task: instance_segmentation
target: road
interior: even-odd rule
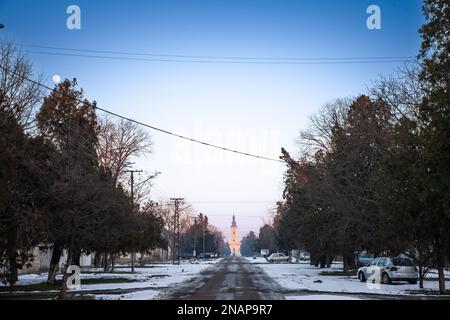
[[[173,300],[277,300],[284,299],[283,295],[279,293],[283,289],[270,278],[257,266],[248,262],[246,259],[238,257],[228,257],[219,262],[211,268],[203,273],[198,277],[180,286],[174,288],[166,292],[162,298]]]
[[[266,274],[257,263],[251,263],[248,259],[237,257],[229,257],[223,259],[210,267],[191,280],[177,285],[171,288],[151,286],[147,287],[71,291],[69,295],[115,295],[119,296],[124,294],[148,290],[162,290],[156,299],[179,300],[279,300],[288,299],[301,300],[340,299],[403,300],[432,300],[441,299],[450,300],[450,296],[403,295],[396,295],[342,292],[314,291],[305,289],[291,290],[282,287]],[[58,291],[46,291],[44,292],[6,292],[0,293],[0,299],[46,299],[58,296]]]

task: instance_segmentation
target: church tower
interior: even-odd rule
[[[236,222],[235,216],[233,213],[233,216],[231,228],[231,236],[228,243],[231,251],[231,254],[235,256],[240,256],[240,242],[238,238],[237,232],[238,230]]]

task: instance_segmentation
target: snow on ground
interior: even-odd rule
[[[331,269],[322,269],[312,266],[308,263],[298,263],[294,264],[286,263],[280,263],[270,264],[263,258],[247,258],[250,263],[258,264],[265,272],[279,284],[286,289],[294,291],[297,290],[308,290],[326,292],[377,294],[391,294],[395,295],[410,294],[408,291],[413,290],[420,290],[419,285],[410,285],[405,282],[401,282],[388,285],[380,284],[363,283],[359,281],[356,275],[350,277],[344,276],[328,276],[318,275],[322,272],[341,271],[343,265],[339,263],[333,264]],[[424,281],[424,290],[432,291],[438,291],[438,281]],[[446,281],[446,286],[450,288],[450,281]],[[433,271],[429,278],[435,278]]]
[[[115,269],[114,273],[103,273],[101,269],[94,269],[94,268],[83,270],[81,276],[81,290],[91,291],[96,290],[131,289],[138,289],[134,292],[125,294],[117,294],[99,295],[95,297],[98,299],[126,299],[135,300],[152,299],[162,290],[168,288],[197,276],[201,272],[217,263],[220,259],[191,263],[188,261],[182,261],[179,265],[165,264],[153,264],[135,268],[135,273],[131,273],[129,267],[119,266]],[[36,284],[46,282],[47,278],[47,273],[40,274],[29,274],[19,276],[18,286],[23,285]],[[135,282],[115,283],[83,284],[83,280],[90,279],[107,279],[110,278],[122,278],[136,281]],[[62,275],[58,275],[57,279],[62,279]]]
[[[160,290],[164,288],[172,287],[176,284],[183,282],[197,275],[220,260],[212,260],[207,262],[195,263],[184,262],[178,265],[166,264],[151,265],[144,268],[135,268],[135,274],[120,273],[120,272],[108,274],[109,277],[118,277],[138,280],[140,282],[124,283],[109,283],[101,284],[83,285],[83,276],[81,280],[81,290],[88,290],[122,289],[155,287]],[[86,277],[104,277],[106,274],[87,274]],[[129,267],[125,269],[115,269],[118,271],[120,270],[129,271]]]
[[[160,292],[161,291],[155,290],[141,290],[143,291],[138,291],[130,293],[117,295],[96,295],[96,299],[99,300],[151,300],[155,298]]]

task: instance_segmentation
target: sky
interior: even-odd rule
[[[300,151],[296,141],[300,131],[308,127],[308,119],[326,103],[338,98],[358,95],[380,76],[394,72],[403,63],[349,64],[281,64],[172,62],[147,60],[172,60],[176,58],[123,54],[119,57],[145,58],[141,60],[94,58],[99,54],[82,52],[83,57],[67,55],[76,52],[32,47],[37,46],[147,54],[216,57],[351,58],[417,56],[421,41],[418,30],[423,23],[420,0],[322,0],[176,0],[130,1],[0,0],[0,22],[7,27],[0,31],[0,39],[12,41],[33,61],[36,74],[44,74],[46,85],[53,86],[53,75],[78,80],[88,99],[97,101],[99,106],[151,125],[219,145],[272,158],[278,158],[282,147],[298,157]],[[135,168],[151,172],[160,171],[150,195],[153,200],[166,200],[171,197],[182,197],[198,211],[207,214],[211,222],[229,235],[232,215],[236,214],[240,238],[252,230],[256,232],[268,220],[270,212],[282,197],[284,164],[240,156],[177,139],[158,132],[149,131],[153,142],[153,154],[136,160]],[[366,23],[369,16],[366,11],[371,4],[381,8],[381,30],[368,30]],[[66,24],[69,15],[66,11],[69,5],[78,5],[81,10],[81,29],[69,30]],[[222,60],[214,57],[209,62]]]

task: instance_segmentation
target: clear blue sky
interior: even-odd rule
[[[301,1],[270,0],[96,1],[46,1],[0,0],[0,22],[8,27],[0,32],[0,37],[22,44],[96,50],[137,52],[163,54],[254,57],[347,57],[416,56],[420,45],[419,29],[423,21],[420,0],[387,0]],[[307,125],[308,119],[321,105],[336,98],[361,93],[378,75],[392,72],[401,64],[281,65],[211,64],[124,61],[28,53],[33,61],[37,73],[42,72],[51,86],[52,76],[57,74],[64,78],[77,78],[89,98],[97,100],[99,105],[150,124],[241,150],[278,158],[282,146],[295,153],[297,133]],[[154,154],[138,161],[137,166],[148,171],[161,171],[152,194],[155,199],[181,196],[194,203],[195,208],[209,215],[212,222],[228,232],[232,214],[236,214],[241,237],[251,229],[257,231],[268,211],[281,196],[284,166],[252,159],[246,159],[182,142],[152,131]],[[382,11],[382,30],[366,29],[366,8],[373,3],[379,5]],[[66,9],[71,3],[81,7],[82,30],[66,29]]]

